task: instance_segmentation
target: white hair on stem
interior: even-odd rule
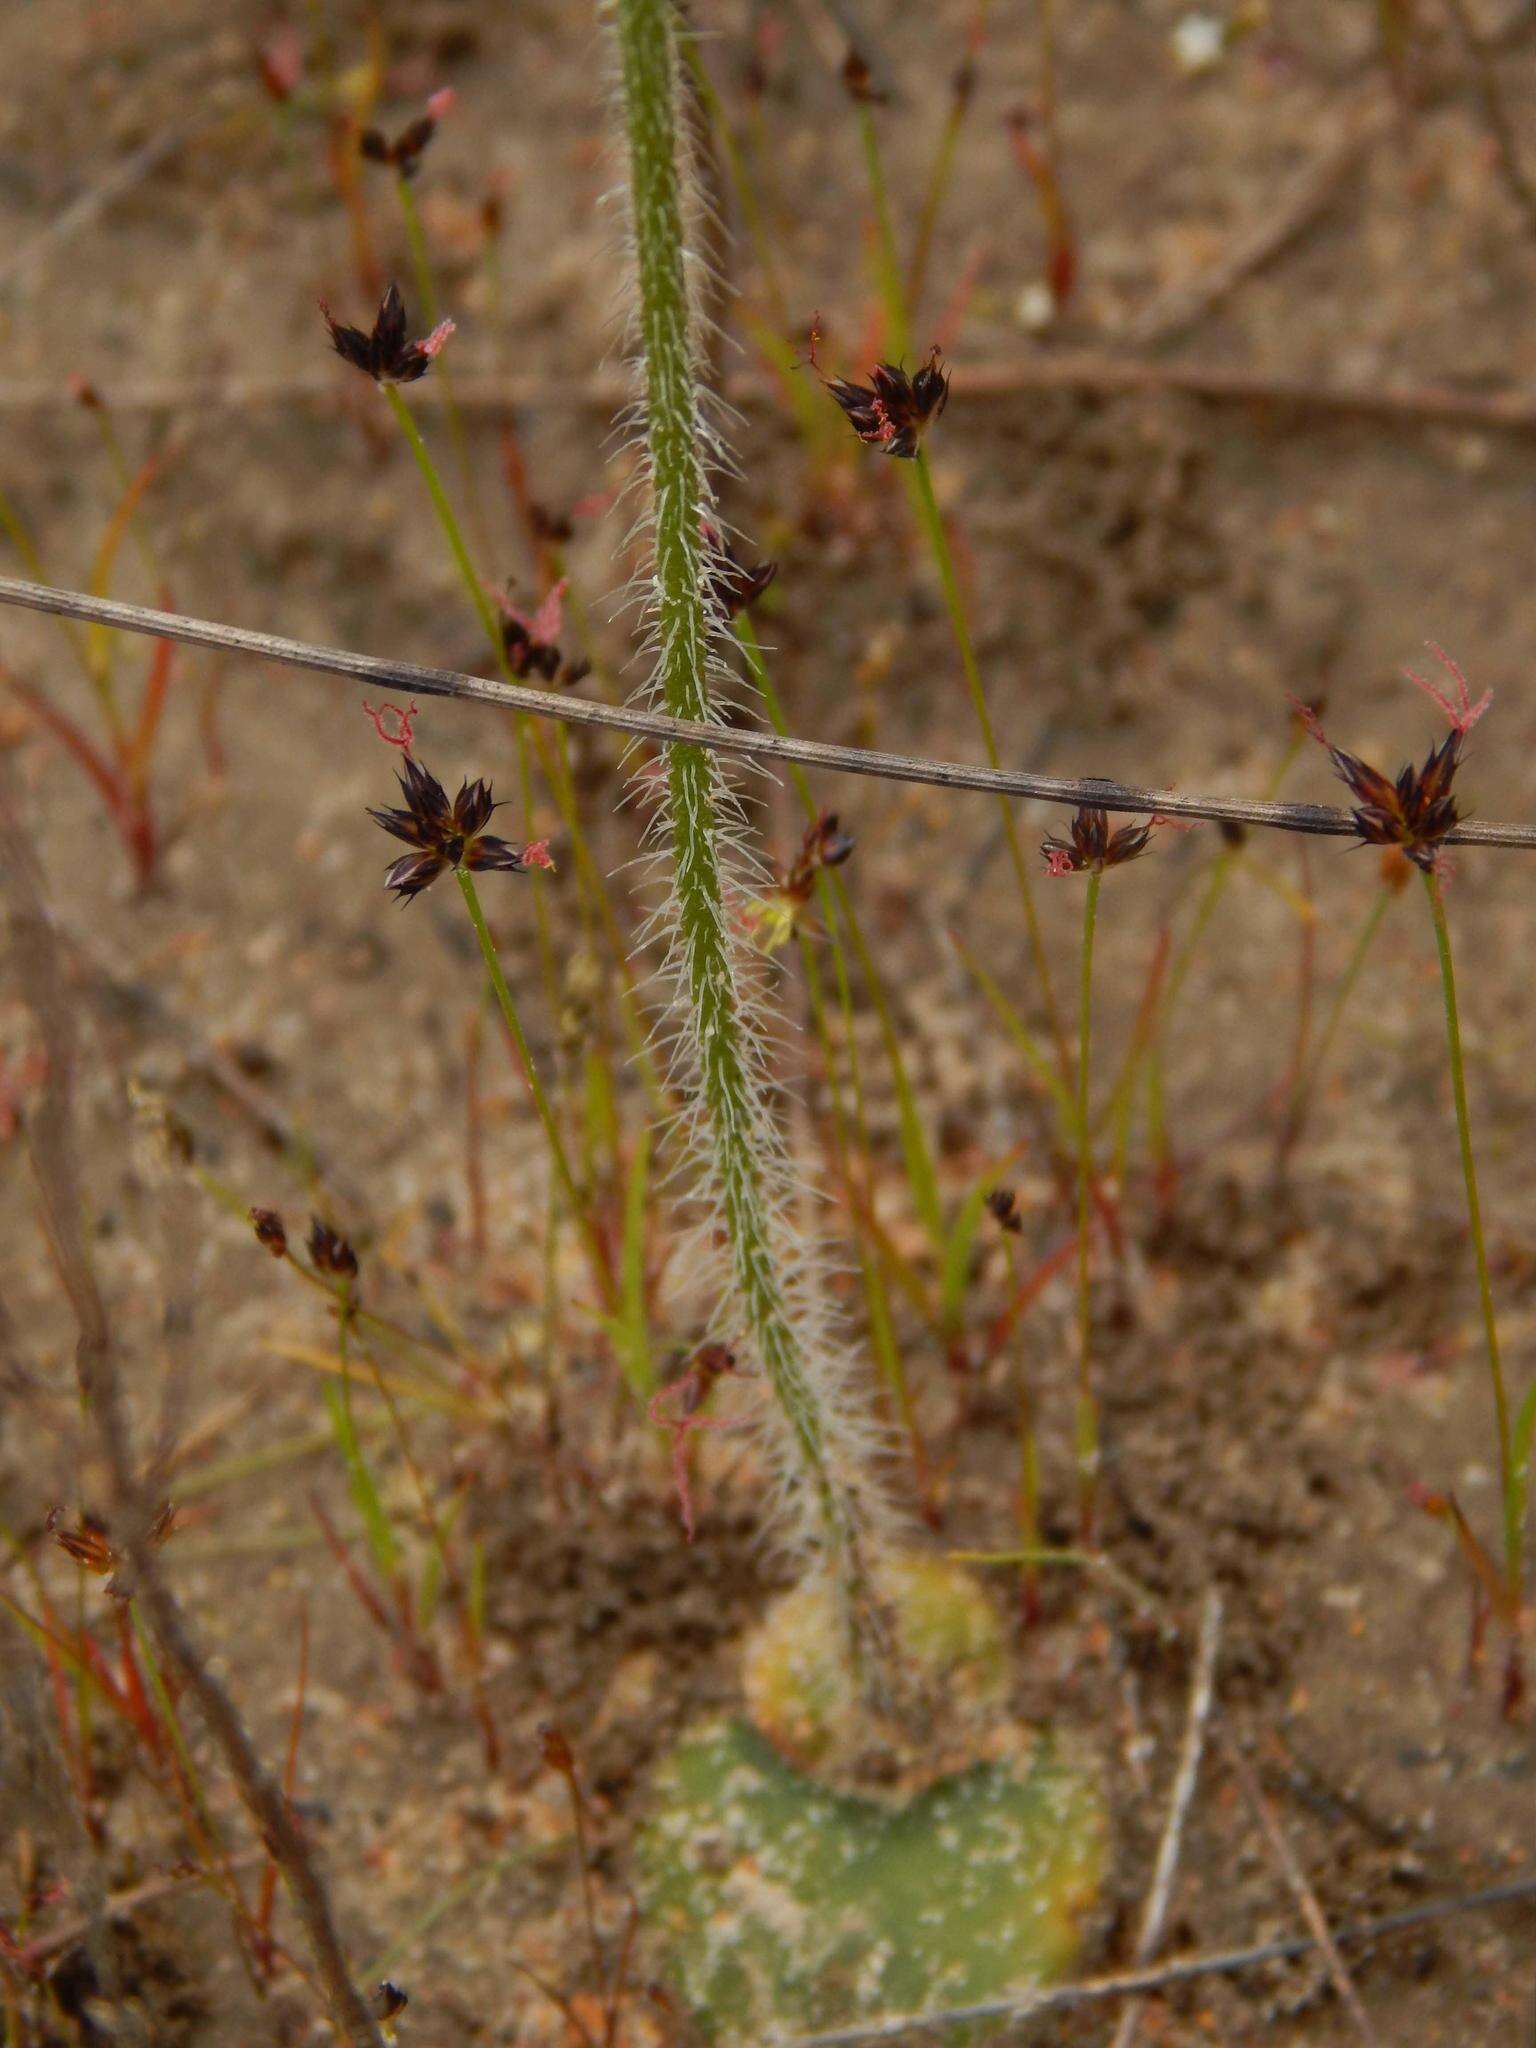
[[[651,927],[663,940],[670,1023],[662,1042],[687,1109],[683,1162],[702,1204],[697,1257],[714,1263],[715,1330],[772,1393],[763,1410],[774,1472],[778,1526],[812,1569],[826,1569],[836,1590],[853,1661],[866,1683],[879,1684],[887,1650],[878,1582],[894,1519],[878,1476],[884,1436],[830,1307],[823,1264],[796,1223],[797,1180],[770,1104],[772,1028],[764,963],[738,931],[730,907],[763,868],[749,847],[746,814],[718,759],[701,748],[677,745],[668,754],[665,803],[648,829],[652,846],[669,854],[667,895]],[[679,22],[673,0],[611,0],[608,14],[617,51],[627,173],[629,336],[640,391],[633,411],[649,566],[638,578],[650,700],[676,716],[711,722],[740,683],[721,655],[727,626],[711,584],[709,529],[719,530],[712,478],[731,467],[719,418],[700,374],[699,259],[689,245],[701,208],[677,91]]]

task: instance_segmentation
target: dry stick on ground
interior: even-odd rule
[[[27,274],[35,265],[95,219],[108,206],[175,154],[193,136],[190,127],[166,127],[102,175],[98,182],[77,196],[51,221],[11,253],[0,269],[0,292]]]
[[[1522,165],[1516,133],[1498,79],[1494,55],[1481,36],[1465,0],[1444,0],[1473,73],[1484,121],[1507,193],[1524,217],[1527,231],[1536,237],[1536,192]]]
[[[1211,1587],[1204,1602],[1197,1653],[1179,1762],[1133,1958],[1137,1967],[1149,1965],[1160,1943],[1172,1893],[1185,1824],[1197,1781],[1214,1697],[1222,1614],[1220,1594]],[[1134,2048],[1144,2006],[1139,1999],[1126,2006],[1114,2036],[1112,2048]]]
[[[1368,148],[1389,125],[1396,109],[1374,82],[1345,112],[1337,135],[1276,200],[1255,228],[1237,238],[1225,254],[1192,278],[1160,294],[1146,309],[1129,321],[1118,337],[1133,347],[1154,349],[1178,340],[1240,286],[1280,257],[1321,220]]]
[[[1323,1956],[1336,1992],[1363,2041],[1375,2048],[1377,2037],[1314,1892],[1260,1785],[1256,1773],[1234,1737],[1224,1729],[1218,1729],[1218,1740],[1271,1851]]]
[[[679,743],[758,760],[792,762],[821,770],[945,788],[1011,795],[1074,808],[1085,804],[1120,813],[1245,824],[1317,836],[1355,839],[1358,831],[1350,811],[1329,806],[1208,796],[1130,787],[1104,778],[1065,778],[880,752],[743,728],[696,723],[635,706],[615,706],[463,673],[332,648],[0,576],[0,604],[89,621],[141,634],[237,652],[294,667],[423,695],[478,700],[571,725],[605,729],[664,744]],[[1536,826],[1475,821],[1462,823],[1446,835],[1446,843],[1536,850]]]
[[[228,1693],[214,1675],[165,1579],[149,1532],[155,1505],[146,1499],[135,1473],[127,1408],[118,1374],[115,1344],[82,1227],[82,1198],[73,1125],[74,1028],[36,860],[19,822],[9,778],[0,771],[0,883],[8,899],[11,949],[24,997],[36,1020],[49,1056],[41,1099],[26,1133],[50,1247],[78,1327],[76,1360],[81,1402],[97,1433],[109,1483],[113,1535],[130,1563],[133,1590],[161,1651],[191,1695],[285,1878],[313,1952],[335,2026],[352,2048],[383,2048],[383,2038],[351,1979],[326,1890],[311,1851],[280,1785],[264,1766]]]
[[[1415,427],[1442,425],[1494,432],[1536,433],[1536,390],[1522,385],[1484,394],[1434,382],[1341,384],[1185,361],[1155,361],[1106,353],[1044,350],[1010,360],[969,362],[963,369],[960,394],[973,405],[1005,404],[1049,390],[1110,396],[1172,392],[1206,401],[1291,411],[1305,415],[1374,417]],[[248,375],[205,381],[177,378],[112,385],[110,396],[114,412],[252,411],[266,407],[313,404],[335,418],[339,390],[329,370],[299,377]],[[605,374],[576,379],[466,372],[454,380],[454,398],[461,412],[520,410],[614,412],[632,395],[623,378]],[[78,400],[61,381],[0,382],[0,412],[80,409]],[[747,372],[727,380],[723,395],[739,408],[777,406],[780,394],[765,376]],[[430,410],[442,403],[442,389],[427,380],[413,388],[413,407]]]
[[[1240,1949],[1187,1957],[1159,1967],[1114,1974],[1036,1992],[928,2013],[897,2016],[804,2036],[777,2036],[770,2048],[869,2048],[934,2031],[999,2021],[1021,2024],[1033,2019],[1098,2004],[1167,1991],[1181,1985],[1295,1959],[1313,1952],[1319,1946],[1311,1935],[1298,1935]],[[1536,1903],[1536,1875],[1452,1898],[1439,1900],[1336,1930],[1333,1939],[1338,1947],[1366,1945],[1395,1934],[1506,1905]]]

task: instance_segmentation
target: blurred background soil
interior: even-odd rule
[[[1,729],[71,947],[97,1253],[147,1414],[159,1384],[167,1288],[192,1311],[175,1492],[184,1507],[166,1560],[266,1749],[280,1756],[292,1711],[302,1608],[312,1664],[297,1779],[355,1954],[410,1989],[401,2041],[446,2046],[576,2039],[527,1969],[596,2009],[564,1785],[541,1761],[540,1725],[569,1731],[593,1808],[599,1900],[616,1941],[646,1765],[696,1715],[734,1700],[733,1642],[779,1576],[750,1449],[708,1447],[685,1545],[661,1441],[636,1422],[598,1336],[574,1323],[546,1346],[540,1260],[546,1170],[520,1087],[488,1037],[480,1079],[489,1245],[471,1245],[464,1130],[467,1032],[477,1005],[474,943],[439,890],[402,914],[379,887],[385,847],[363,806],[389,801],[390,768],[358,690],[332,681],[179,651],[153,787],[176,828],[156,887],[138,894],[103,805],[24,702],[0,697]],[[1528,429],[1315,400],[1317,389],[1536,387],[1536,223],[1511,196],[1451,17],[1425,2],[1405,106],[1384,76],[1368,0],[1252,7],[1209,70],[1179,62],[1181,22],[1204,9],[1095,0],[1059,10],[1060,137],[1082,282],[1058,321],[1040,326],[1039,210],[1011,152],[1002,116],[1040,91],[1032,8],[997,10],[962,133],[915,338],[941,328],[952,401],[933,442],[1005,759],[1183,789],[1262,793],[1290,741],[1286,696],[1325,697],[1331,735],[1391,768],[1438,736],[1433,708],[1399,678],[1434,638],[1493,688],[1463,779],[1479,815],[1536,816],[1536,441]],[[1376,879],[1375,853],[1255,837],[1244,850],[1176,1014],[1165,1078],[1178,1184],[1164,1201],[1139,1181],[1120,1272],[1101,1291],[1108,1550],[1189,1627],[1209,1583],[1223,1590],[1222,1703],[1335,1925],[1525,1873],[1536,1840],[1536,1742],[1499,1719],[1495,1673],[1466,1680],[1467,1573],[1444,1529],[1409,1504],[1412,1483],[1454,1488],[1476,1524],[1498,1518],[1492,1440],[1427,918],[1416,886],[1391,911],[1288,1176],[1272,1166],[1302,969],[1296,892],[1313,896],[1320,1001],[1343,966]],[[122,549],[114,589],[153,602],[162,575],[177,609],[402,658],[473,668],[481,655],[460,588],[406,453],[374,398],[328,351],[316,303],[370,315],[325,121],[262,93],[263,5],[12,3],[0,12],[0,490],[29,526],[49,579],[78,586],[119,496],[98,423],[66,381],[87,378],[111,407],[131,467],[159,451],[143,506],[160,573]],[[460,323],[448,361],[465,394],[487,571],[530,605],[543,591],[505,483],[499,436],[511,416],[534,497],[575,520],[569,564],[597,667],[583,691],[620,694],[637,680],[621,599],[627,512],[607,505],[630,467],[609,429],[619,353],[614,177],[599,27],[585,6],[383,1],[295,10],[294,25],[321,77],[383,57],[382,124],[395,131],[450,84],[458,95],[415,183],[445,309]],[[356,1238],[370,1299],[458,1334],[506,1377],[494,1413],[469,1389],[413,1422],[417,1456],[486,1539],[490,1694],[503,1760],[489,1772],[461,1691],[423,1701],[328,1554],[309,1502],[352,1527],[315,1375],[321,1306],[267,1261],[237,1212],[270,1202],[300,1227],[312,1195],[291,1160],[307,1149],[330,1213]],[[745,385],[728,514],[781,566],[762,624],[793,730],[973,759],[979,754],[932,573],[912,541],[894,469],[851,445],[816,467],[729,311],[726,360]],[[963,969],[953,933],[1028,1007],[1030,978],[995,813],[984,799],[852,782],[817,786],[859,840],[850,868],[954,1205],[986,1163],[1023,1147],[1015,1179],[1043,1257],[1070,1227],[1027,1112],[1027,1074]],[[766,145],[772,243],[797,347],[818,312],[838,367],[862,367],[867,196],[830,13],[698,5],[705,59],[731,118]],[[1189,1659],[1177,1641],[1092,1584],[1060,1575],[1042,1627],[1021,1639],[1020,1710],[1076,1729],[1102,1756],[1116,1818],[1116,1857],[1086,1968],[1129,1956],[1185,1709]],[[1536,1325],[1529,963],[1532,881],[1526,855],[1468,851],[1457,860],[1452,913],[1475,1110],[1510,1373],[1523,1387]],[[937,1471],[945,1540],[990,1549],[1013,1540],[1014,1372],[1027,1355],[1042,1411],[1050,1533],[1071,1540],[1071,1300],[1064,1277],[986,1371],[959,1371],[916,1316],[898,1331]],[[0,1153],[0,1284],[11,1334],[0,1507],[59,1596],[74,1584],[41,1524],[50,1507],[90,1504],[73,1396],[70,1334],[12,1115]],[[1490,2045],[1531,2039],[1533,1909],[1450,1922],[1351,1956],[1381,2041]],[[157,2044],[314,2039],[293,1978],[259,2003],[236,1959],[225,1910],[204,1891],[148,1906],[119,1942]],[[1220,1948],[1292,1931],[1298,1913],[1226,1768],[1214,1751],[1189,1826],[1169,1945]],[[893,97],[878,116],[898,223],[915,219],[972,16],[962,4],[861,14]],[[1179,1991],[1145,2021],[1143,2039],[1324,2044],[1358,2039],[1316,1959]],[[1159,931],[1211,829],[1159,837],[1154,856],[1107,880],[1100,927],[1097,1073],[1115,1072]],[[1054,355],[1239,369],[1313,394],[1300,402],[1006,385]],[[184,1846],[109,1726],[101,1729],[106,1881],[119,1890],[173,1869]],[[417,726],[438,773],[512,787],[513,749],[500,716],[432,701]],[[583,1026],[538,1002],[527,893],[488,889],[510,972],[527,985],[539,1058],[574,1088]],[[616,748],[573,746],[588,824],[620,902],[640,902]],[[86,726],[91,701],[55,628],[0,614],[0,661]],[[782,955],[798,1145],[825,1180],[817,1058],[792,950]],[[880,1152],[877,1199],[897,1242],[919,1253],[872,1018],[861,1013]],[[1536,106],[1536,27],[1500,28],[1484,59],[1527,140]],[[197,1164],[232,1192],[236,1214],[146,1150],[143,1103],[190,1133]],[[379,265],[409,287],[409,261],[387,177],[365,168],[361,189]],[[1041,883],[1047,945],[1072,988],[1081,907],[1073,882]],[[1206,307],[1201,286],[1319,182],[1294,231]],[[55,1812],[24,1823],[57,1874],[82,1855]],[[147,147],[154,165],[72,228],[69,210]],[[8,1087],[24,1091],[27,1027],[9,996],[0,1015]],[[1004,1295],[999,1246],[987,1242],[972,1293],[981,1329]],[[770,790],[759,812],[770,855],[793,854],[798,827]],[[1040,2024],[1021,2038],[1107,2041],[1104,2013]],[[723,275],[761,311],[766,281],[744,237]],[[1307,747],[1287,794],[1336,796],[1321,749]],[[682,1351],[699,1306],[677,1293],[656,1332]],[[625,2039],[664,2038],[654,2002],[630,2000]],[[575,986],[585,942],[552,896]],[[423,386],[421,410],[452,482],[452,451]],[[117,672],[138,677],[148,643],[124,643]]]

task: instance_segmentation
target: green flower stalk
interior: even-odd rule
[[[1093,961],[1100,887],[1105,870],[1138,858],[1147,849],[1153,822],[1110,830],[1105,810],[1084,805],[1074,814],[1068,838],[1047,837],[1041,847],[1051,876],[1087,875],[1080,968],[1079,1042],[1076,1069],[1075,1131],[1077,1142],[1077,1339],[1078,1388],[1074,1435],[1078,1474],[1079,1512],[1084,1544],[1091,1544],[1095,1527],[1100,1460],[1099,1417],[1091,1354],[1091,1211],[1093,1160],[1089,1104]]]
[[[764,1407],[786,1524],[813,1568],[829,1574],[846,1652],[863,1690],[884,1691],[888,1651],[877,1577],[887,1515],[873,1471],[874,1433],[850,1377],[851,1359],[831,1335],[815,1271],[794,1227],[792,1169],[767,1104],[763,1055],[762,974],[733,926],[731,855],[745,828],[741,807],[710,753],[685,745],[671,748],[659,834],[670,856],[670,892],[663,918],[677,1021],[677,1047],[698,1182],[711,1210],[706,1244],[722,1239],[729,1271],[722,1273],[717,1335],[765,1379],[772,1398]],[[672,0],[614,0],[610,18],[618,54],[637,303],[635,317],[649,503],[650,572],[646,600],[655,664],[652,693],[670,715],[701,721],[719,717],[712,686],[726,674],[719,651],[726,627],[710,578],[711,457],[715,448],[699,378],[691,255],[685,233],[686,167],[677,124],[680,23]]]

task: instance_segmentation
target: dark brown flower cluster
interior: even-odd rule
[[[1428,645],[1454,685],[1454,697],[1410,668],[1403,673],[1442,710],[1451,728],[1445,740],[1431,750],[1421,769],[1407,764],[1394,780],[1329,741],[1315,707],[1292,699],[1292,711],[1306,731],[1327,749],[1333,767],[1356,801],[1353,818],[1362,842],[1397,849],[1425,873],[1434,872],[1446,839],[1463,817],[1452,788],[1466,737],[1491,704],[1491,690],[1473,703],[1469,682],[1459,665],[1433,641]]]
[[[509,669],[521,681],[536,676],[547,682],[571,686],[590,673],[590,663],[582,658],[565,658],[559,644],[563,629],[563,600],[567,585],[564,577],[555,584],[531,614],[515,606],[505,594],[499,595],[502,637]]]
[[[288,1243],[285,1225],[281,1215],[273,1209],[253,1206],[248,1213],[258,1242],[269,1251],[274,1258],[282,1259],[287,1253]]]
[[[425,112],[391,140],[375,127],[366,128],[359,139],[360,152],[365,159],[393,168],[402,178],[412,178],[418,169],[422,155],[435,134],[440,121],[452,105],[454,97],[451,87],[431,95]]]
[[[778,563],[768,559],[751,565],[742,561],[727,539],[706,529],[710,551],[706,571],[708,592],[723,618],[730,621],[758,602],[777,577]]]
[[[841,830],[838,815],[829,811],[820,814],[807,828],[798,853],[787,873],[782,887],[784,894],[800,902],[808,900],[813,888],[816,874],[823,870],[844,865],[855,850],[855,839]]]
[[[130,1589],[122,1575],[127,1559],[113,1542],[105,1524],[95,1515],[83,1511],[74,1527],[62,1527],[62,1510],[55,1508],[45,1518],[45,1527],[64,1551],[83,1569],[97,1576],[110,1577],[106,1592],[118,1599],[128,1598]],[[158,1547],[166,1541],[176,1528],[177,1510],[168,1499],[162,1503],[146,1531],[150,1542]]]
[[[1445,839],[1462,817],[1451,786],[1460,762],[1463,733],[1453,730],[1427,757],[1422,768],[1405,765],[1394,782],[1361,759],[1329,744],[1328,751],[1334,768],[1357,801],[1352,814],[1361,839],[1366,843],[1400,848],[1409,860],[1426,872],[1433,871]]]
[[[337,354],[377,382],[410,383],[423,377],[454,331],[454,322],[445,319],[424,339],[408,339],[406,307],[397,285],[391,282],[382,297],[371,332],[336,322],[323,300],[320,305]]]
[[[1072,873],[1097,872],[1132,861],[1145,852],[1150,839],[1152,824],[1127,825],[1110,833],[1105,809],[1084,805],[1073,816],[1068,839],[1048,835],[1041,845],[1050,875],[1057,876]]]
[[[852,855],[856,841],[841,829],[837,813],[823,812],[808,826],[794,861],[761,897],[746,904],[742,919],[763,951],[774,952],[790,941],[813,894],[816,875],[826,869],[842,866]]]
[[[1007,1187],[998,1187],[990,1190],[986,1198],[986,1207],[1002,1230],[1013,1235],[1021,1235],[1023,1230],[1023,1220],[1015,1190]]]
[[[487,781],[464,782],[451,803],[441,782],[409,754],[398,780],[406,803],[404,809],[369,809],[368,815],[387,832],[414,849],[394,861],[386,872],[386,886],[407,902],[431,885],[441,874],[455,869],[521,872],[533,867],[553,868],[545,841],[533,842],[520,849],[484,831],[497,805]]]
[[[873,368],[867,386],[842,379],[826,379],[826,387],[861,440],[897,458],[913,460],[925,431],[946,407],[949,391],[949,376],[942,366],[939,349],[934,347],[924,365],[911,376],[899,365],[883,363]]]
[[[359,1269],[357,1254],[347,1239],[318,1217],[312,1217],[306,1247],[315,1270],[332,1277],[350,1280],[357,1277]]]

